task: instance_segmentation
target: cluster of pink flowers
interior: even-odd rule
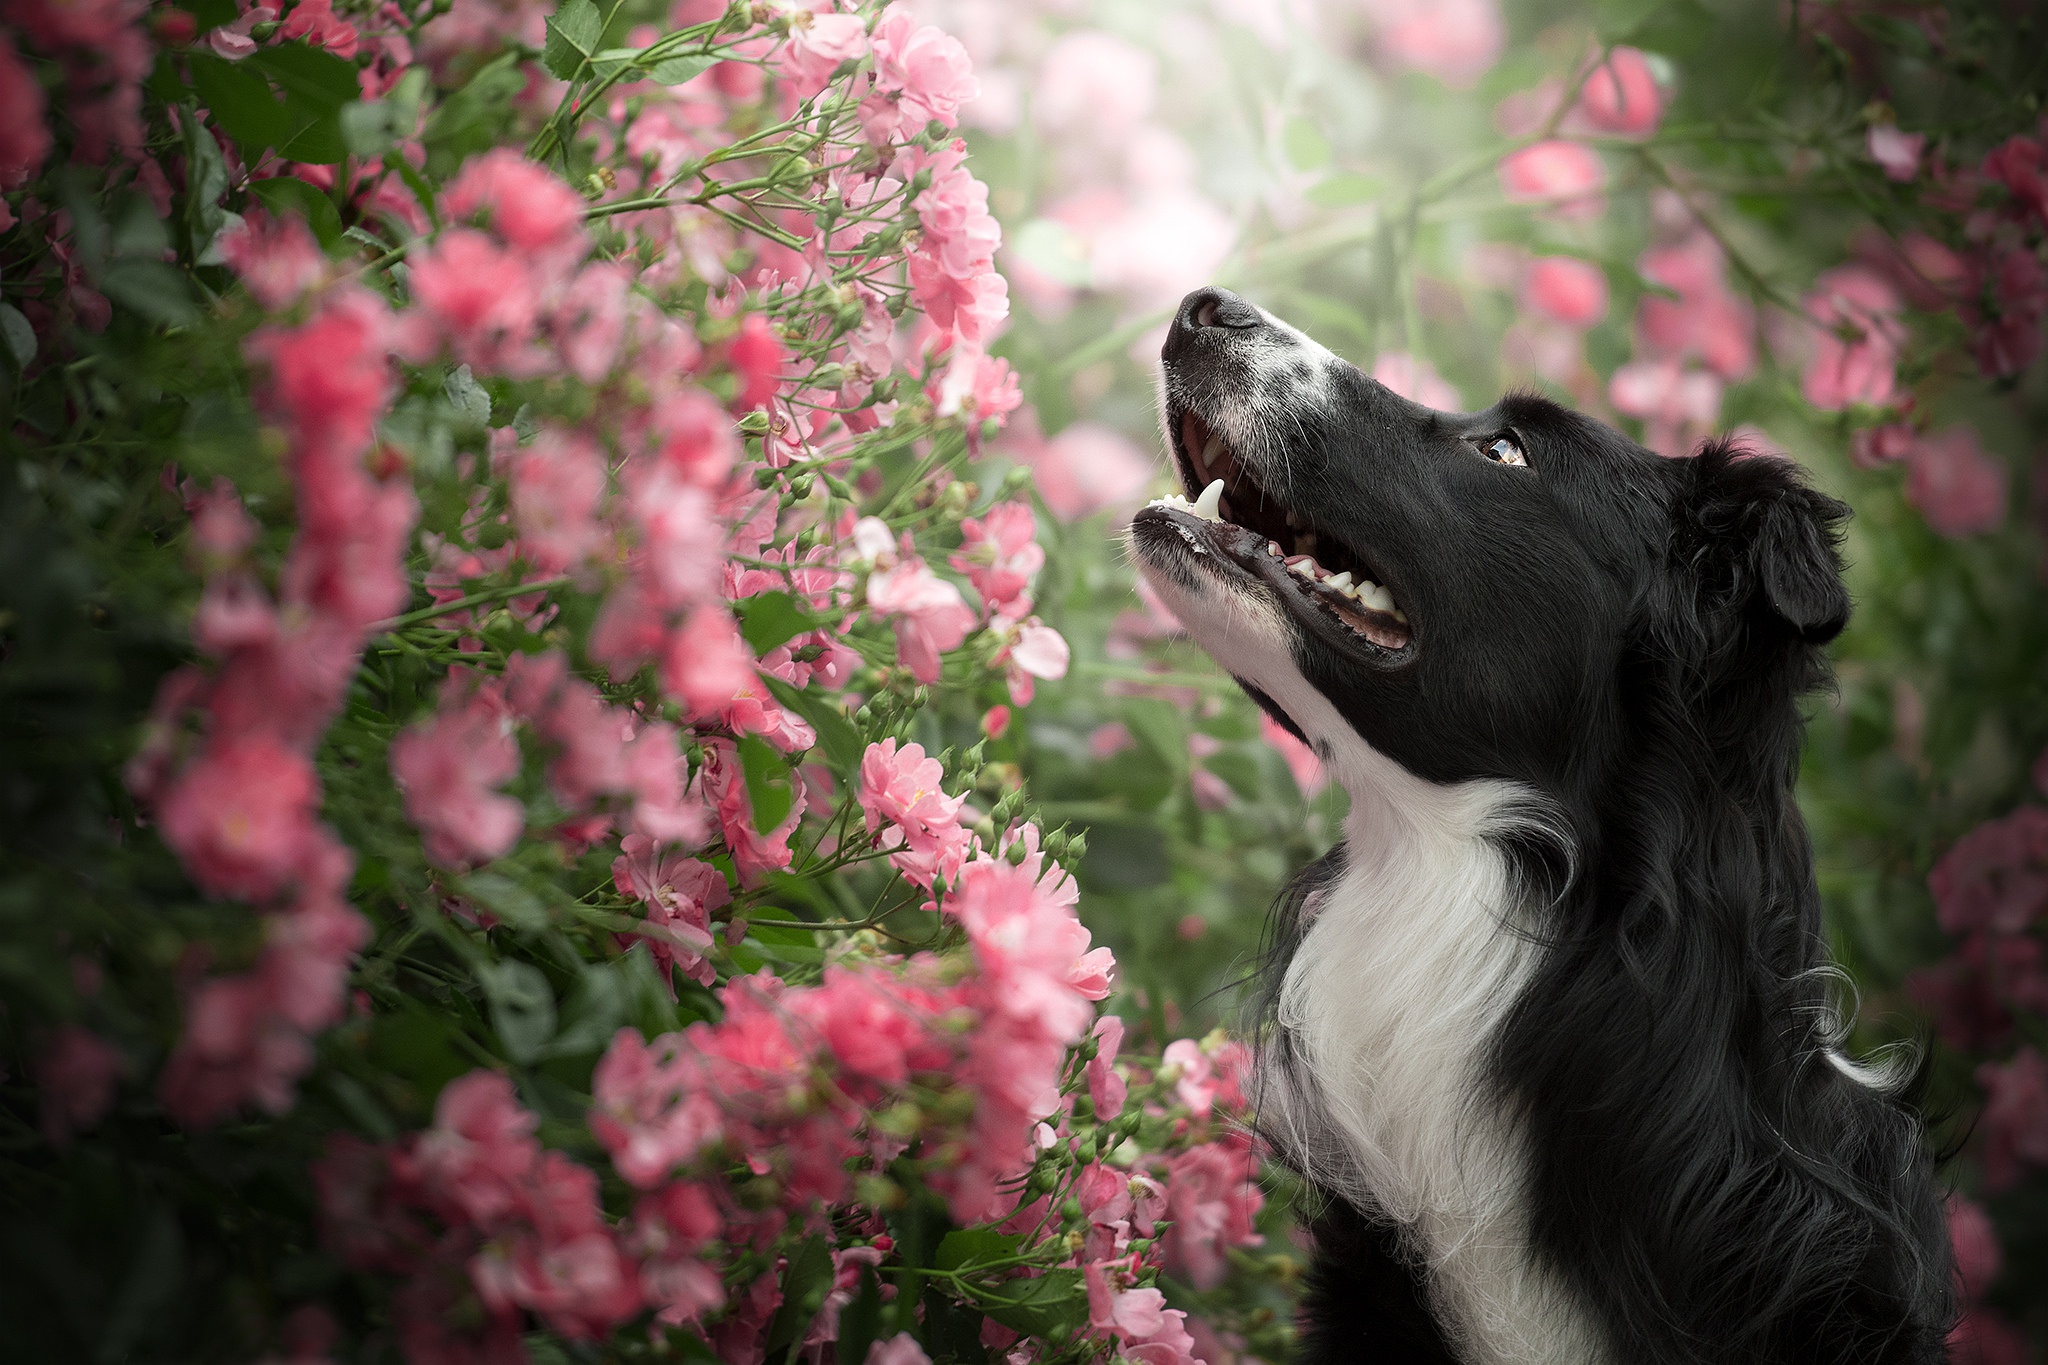
[[[261,399],[284,439],[298,529],[271,594],[250,556],[256,532],[229,486],[190,490],[193,551],[207,573],[193,636],[216,665],[176,670],[160,686],[148,739],[129,767],[130,786],[155,813],[163,836],[200,889],[267,909],[265,947],[251,970],[203,979],[192,987],[185,1032],[158,1086],[167,1109],[186,1123],[212,1123],[252,1099],[275,1113],[291,1105],[294,1082],[312,1063],[308,1036],[340,1019],[349,964],[370,928],[345,900],[353,856],[318,819],[319,785],[312,754],[357,667],[363,645],[378,623],[406,604],[404,558],[417,510],[403,458],[376,445],[374,427],[390,399],[389,316],[374,295],[341,285],[308,298],[304,322],[263,327],[249,338],[249,353],[269,374]]]

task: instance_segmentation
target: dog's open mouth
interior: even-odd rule
[[[1147,507],[1176,515],[1176,528],[1196,551],[1214,550],[1274,587],[1286,599],[1335,620],[1350,633],[1385,651],[1405,650],[1413,637],[1408,617],[1360,553],[1317,526],[1310,517],[1281,503],[1251,477],[1224,440],[1193,413],[1183,414],[1172,433],[1179,470],[1194,499],[1173,495],[1155,500]],[[1185,520],[1211,523],[1209,528],[1190,527]]]

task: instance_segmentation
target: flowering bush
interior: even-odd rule
[[[2042,417],[2044,157],[2033,49],[2002,6],[1798,5],[1774,15],[1386,0],[772,3],[0,0],[0,344],[11,498],[0,499],[0,826],[10,1322],[51,1358],[865,1361],[1278,1359],[1288,1349],[1289,1185],[1245,1132],[1245,1045],[1214,1029],[1284,875],[1335,839],[1344,804],[1311,755],[1238,697],[1116,560],[1112,521],[1155,485],[1148,378],[1166,308],[1212,278],[1248,290],[1405,393],[1446,408],[1537,385],[1678,454],[1717,428],[1800,460],[1859,509],[1840,700],[1817,718],[1805,789],[1836,938],[1864,984],[1864,1049],[1935,1021],[1935,1087],[1957,1098],[1960,1360],[2013,1363],[2044,1333],[2039,1195],[2048,1177],[2048,862],[2039,507],[2011,484]]]

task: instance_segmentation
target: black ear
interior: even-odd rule
[[[1724,606],[1738,608],[1752,620],[1813,644],[1824,644],[1841,632],[1852,607],[1843,579],[1839,550],[1840,527],[1851,514],[1848,506],[1810,487],[1801,468],[1786,458],[1752,455],[1728,443],[1715,443],[1692,458],[1693,492],[1682,515],[1697,538],[1691,547],[1703,572],[1702,589]]]

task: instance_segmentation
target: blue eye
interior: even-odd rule
[[[1517,443],[1510,437],[1500,436],[1488,443],[1481,443],[1481,452],[1488,458],[1500,464],[1526,468],[1527,462],[1523,452]]]

